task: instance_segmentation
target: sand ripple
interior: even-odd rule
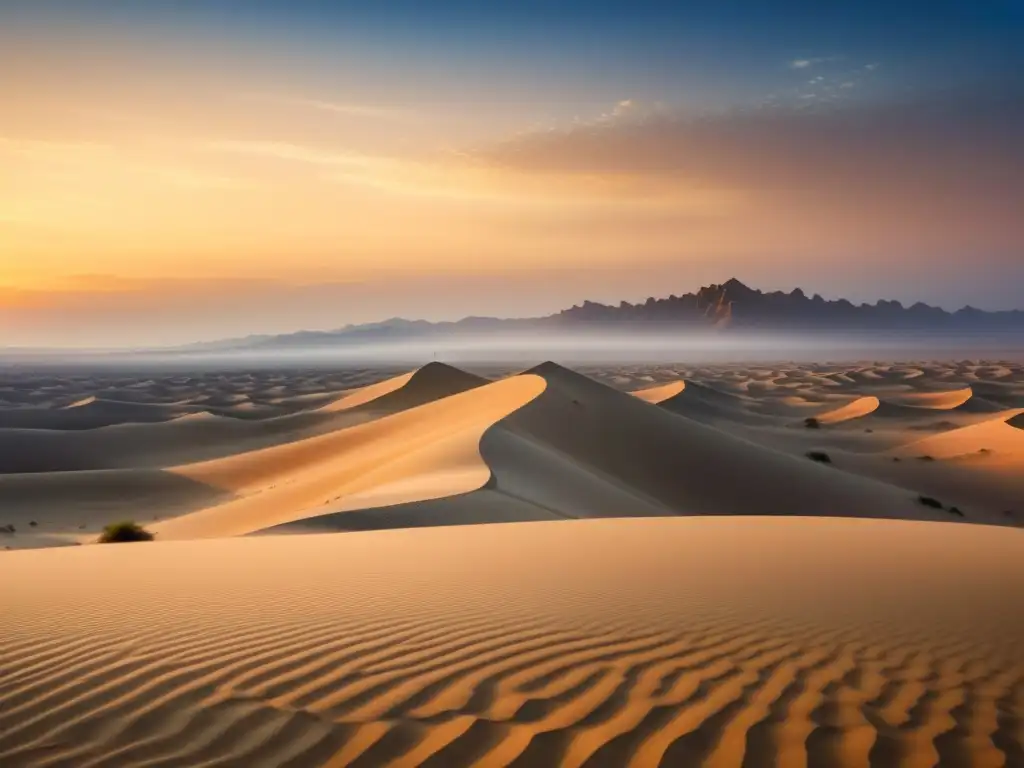
[[[23,586],[6,597],[0,664],[0,762],[3,766],[457,766],[461,765],[570,766],[1020,766],[1024,760],[1024,612],[1018,588],[1024,581],[1024,535],[994,528],[864,520],[692,518],[545,523],[335,535],[314,535],[12,553],[0,562],[0,578]]]

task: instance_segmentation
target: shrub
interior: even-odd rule
[[[805,454],[807,458],[819,463],[829,464],[833,463],[828,453],[817,451],[811,451]]]
[[[923,455],[918,457],[918,460],[922,461],[929,462],[935,461],[934,457],[933,457],[929,455]]]
[[[943,509],[943,505],[939,501],[934,498],[921,495],[918,498],[918,502],[923,505],[931,508],[938,509]]]
[[[949,508],[948,512],[957,516],[964,517],[964,513],[956,506],[953,506]]]
[[[821,425],[819,420],[814,417],[807,417],[804,421],[805,427],[809,429],[820,429]]]
[[[124,521],[107,525],[98,539],[99,543],[117,543],[128,542],[151,541],[154,539],[154,535],[137,524],[131,521]]]

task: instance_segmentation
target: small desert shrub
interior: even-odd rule
[[[110,524],[105,527],[99,538],[99,543],[114,543],[148,541],[153,541],[154,535],[137,524],[131,521],[125,521]]]
[[[807,458],[819,463],[829,464],[833,463],[828,453],[817,451],[812,451],[805,454]]]
[[[929,455],[923,455],[918,457],[918,460],[922,461],[929,462],[935,461],[934,457],[933,457]]]
[[[949,508],[948,512],[957,516],[964,517],[964,513],[957,507],[953,506]]]
[[[918,502],[923,505],[931,508],[938,509],[943,509],[943,504],[936,499],[931,497],[921,495],[918,498]]]
[[[820,421],[814,417],[807,417],[804,421],[805,427],[809,429],[820,429],[821,425]]]

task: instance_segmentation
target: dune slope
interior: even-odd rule
[[[759,766],[1020,765],[1024,757],[1024,609],[1017,586],[1024,581],[1024,532],[892,521],[756,518],[589,521],[125,545],[11,553],[0,559],[0,580],[20,587],[5,594],[0,686],[0,764],[7,766],[469,766]]]
[[[488,380],[440,363],[431,363],[413,372],[352,391],[321,407],[272,418],[252,420],[220,416],[203,411],[162,423],[120,423],[96,429],[70,431],[65,429],[0,429],[0,474],[140,468],[159,468],[215,458],[288,442],[366,422],[483,385]],[[77,410],[65,409],[57,415]]]
[[[162,538],[214,537],[244,534],[329,511],[378,507],[469,492],[487,484],[492,472],[479,453],[481,436],[492,424],[541,393],[546,383],[538,376],[515,376],[364,424],[279,446],[171,469],[173,475],[232,494],[231,501],[156,525],[154,529]]]

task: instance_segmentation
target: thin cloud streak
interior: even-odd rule
[[[241,93],[242,98],[281,105],[287,105],[315,110],[339,116],[383,120],[407,121],[418,118],[417,113],[411,109],[360,103],[346,102],[263,93]]]

